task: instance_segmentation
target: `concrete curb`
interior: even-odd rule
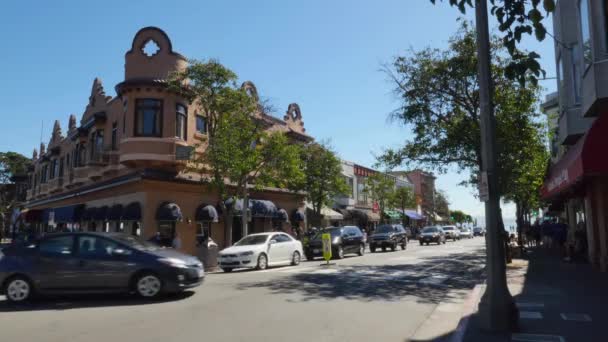
[[[472,290],[464,304],[462,315],[457,327],[449,341],[452,342],[462,342],[471,316],[475,312],[481,298],[482,292],[482,287],[485,285],[478,284]]]

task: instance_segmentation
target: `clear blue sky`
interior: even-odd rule
[[[158,26],[168,34],[175,50],[190,58],[217,58],[236,72],[242,80],[253,80],[261,96],[269,99],[276,107],[278,117],[283,115],[289,103],[297,102],[300,106],[307,131],[317,139],[329,139],[342,158],[368,166],[374,163],[373,153],[379,153],[383,147],[396,146],[412,136],[404,127],[387,122],[387,114],[398,105],[391,92],[392,86],[379,69],[381,64],[409,48],[444,47],[448,38],[457,28],[458,11],[444,3],[434,6],[427,0],[348,1],[344,0],[270,1],[85,1],[40,1],[5,2],[0,13],[0,72],[2,83],[0,115],[4,119],[0,131],[0,151],[11,150],[30,156],[32,149],[39,145],[41,125],[44,120],[43,142],[48,142],[53,121],[59,118],[65,133],[69,114],[81,115],[87,102],[93,79],[100,76],[108,95],[115,95],[114,86],[123,79],[124,57],[137,30],[146,26]],[[483,216],[483,207],[472,195],[473,190],[456,186],[466,176],[452,172],[438,176],[437,186],[447,192],[453,208],[464,210],[476,216]],[[552,42],[548,39],[541,44],[528,40],[526,46],[541,53],[549,77],[555,74]],[[554,90],[556,81],[545,81],[544,86]],[[505,216],[512,216],[512,206],[505,206]]]

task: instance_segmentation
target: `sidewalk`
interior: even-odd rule
[[[469,318],[463,341],[481,341],[485,342],[502,341],[555,341],[580,342],[608,341],[605,328],[608,324],[608,275],[592,269],[589,264],[579,263],[565,263],[553,252],[540,248],[531,250],[523,259],[514,259],[513,264],[508,266],[508,285],[520,311],[519,328],[511,334],[492,334],[481,332],[476,304],[474,313]]]

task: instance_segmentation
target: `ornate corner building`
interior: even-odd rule
[[[169,90],[167,80],[171,73],[184,70],[188,64],[186,57],[174,51],[170,40],[166,33],[156,27],[146,27],[137,32],[125,57],[125,79],[115,86],[116,96],[108,96],[100,80],[95,78],[87,105],[78,122],[76,115],[70,115],[69,126],[65,134],[56,120],[48,146],[41,144],[33,153],[33,162],[29,170],[23,222],[40,233],[64,229],[128,233],[146,239],[158,233],[169,242],[176,233],[180,235],[184,252],[195,254],[196,234],[208,234],[221,246],[226,245],[224,227],[217,214],[218,193],[201,183],[201,175],[187,171],[188,159],[182,156],[196,147],[198,153],[204,153],[204,141],[207,137],[207,115],[178,94]],[[304,195],[283,189],[266,189],[251,194],[252,202],[250,232],[268,231],[283,225],[298,224],[303,219]],[[305,131],[300,107],[293,102],[282,120],[261,112],[256,114],[268,130],[284,132],[293,143],[308,142],[313,140]],[[242,84],[250,96],[258,97],[255,85],[249,81]],[[232,238],[238,240],[240,224],[234,224]]]

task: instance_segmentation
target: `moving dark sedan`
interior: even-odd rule
[[[388,247],[393,251],[397,250],[397,246],[401,246],[402,249],[405,250],[407,246],[407,235],[405,230],[402,225],[395,224],[393,225],[388,224],[384,225],[380,225],[369,238],[370,251],[373,253],[375,252],[377,248],[381,248],[384,252]]]
[[[35,294],[74,293],[134,292],[143,297],[154,298],[164,293],[176,293],[188,288],[199,286],[205,277],[202,263],[194,257],[144,242],[127,235],[113,233],[109,234],[87,232],[85,233],[69,233],[51,234],[27,244],[16,244],[4,249],[0,253],[0,294],[5,294],[7,299],[12,302],[21,302],[30,298]]]
[[[332,257],[338,259],[344,258],[344,255],[350,253],[355,253],[360,256],[364,255],[365,247],[364,235],[358,227],[354,226],[346,226],[342,227],[331,227],[318,232],[310,241],[305,248],[305,253],[307,260],[312,260],[316,257],[323,256],[322,245],[322,233],[330,233],[332,241]]]
[[[439,244],[443,243],[444,245],[446,242],[446,237],[444,232],[442,228],[438,226],[429,226],[422,229],[419,239],[420,245],[422,245],[425,243],[428,245],[432,242]]]

